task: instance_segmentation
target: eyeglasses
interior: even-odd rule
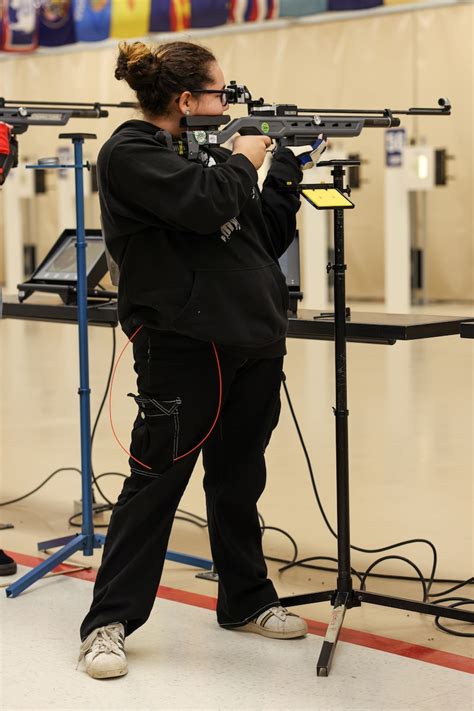
[[[224,107],[228,104],[228,94],[227,90],[222,90],[202,89],[198,89],[196,90],[188,90],[192,93],[198,93],[219,94],[220,96],[221,102]]]

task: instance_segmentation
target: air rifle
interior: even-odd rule
[[[223,144],[236,134],[245,135],[264,135],[273,139],[279,146],[312,146],[317,148],[330,137],[356,137],[366,128],[385,128],[398,127],[400,123],[399,115],[430,115],[445,116],[451,114],[451,104],[448,98],[439,98],[437,108],[410,108],[406,110],[378,109],[344,109],[302,108],[292,104],[267,104],[262,97],[254,101],[247,87],[233,81],[224,90],[229,104],[246,104],[248,108],[248,116],[232,119],[225,114],[216,116],[184,116],[181,121],[182,134],[180,140],[174,141],[164,132],[168,145],[181,154],[192,160],[198,158],[200,149],[204,147]]]
[[[0,186],[4,183],[9,171],[18,165],[18,141],[16,136],[25,132],[31,126],[65,126],[71,118],[106,118],[109,114],[106,108],[136,108],[136,103],[122,102],[118,104],[112,104],[69,102],[13,101],[0,97]]]

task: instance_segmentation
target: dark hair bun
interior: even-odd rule
[[[161,61],[157,54],[144,44],[138,41],[131,44],[124,42],[120,43],[115,72],[115,78],[119,80],[124,79],[132,89],[136,91],[144,87],[152,84],[156,82],[160,67]]]
[[[157,116],[165,114],[170,111],[170,103],[185,90],[204,88],[212,79],[211,64],[216,61],[211,51],[194,43],[176,41],[150,47],[138,41],[129,44],[125,41],[120,43],[115,72],[115,77],[119,80],[124,79],[137,96],[138,103],[146,116]]]

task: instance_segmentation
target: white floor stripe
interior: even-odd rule
[[[217,626],[213,612],[174,602],[158,599],[148,623],[125,641],[130,673],[116,680],[96,681],[87,676],[81,667],[75,670],[79,646],[78,627],[91,602],[92,584],[81,580],[58,577],[37,583],[17,598],[9,599],[0,591],[1,668],[0,705],[2,709],[59,709],[182,710],[195,709],[227,711],[231,709],[273,711],[398,710],[418,711],[447,708],[457,711],[469,711],[472,707],[472,677],[464,673],[340,642],[329,678],[316,678],[315,665],[322,639],[311,634],[305,640],[280,641],[222,630]]]

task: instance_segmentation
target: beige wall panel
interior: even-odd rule
[[[455,158],[450,163],[448,173],[456,178],[447,185],[427,193],[427,290],[429,299],[474,299],[473,268],[474,264],[473,243],[474,230],[473,209],[474,194],[473,179],[473,139],[474,127],[473,104],[473,28],[474,6],[462,5],[453,9],[443,8],[413,14],[417,27],[418,103],[423,106],[433,97],[448,96],[453,103],[453,114],[445,120],[419,119],[418,136],[434,147],[445,147]]]
[[[221,53],[215,42],[208,42],[218,56],[228,77],[247,82],[254,96],[263,95],[267,100],[296,103],[304,107],[364,107],[407,106],[413,104],[413,83],[411,73],[413,62],[410,39],[413,31],[412,14],[406,13],[392,17],[378,17],[349,22],[338,22],[295,27],[283,31],[263,32],[239,35],[226,45],[228,51]],[[359,152],[368,163],[364,170],[368,183],[353,195],[357,208],[354,212],[346,213],[347,229],[348,294],[353,297],[383,298],[383,182],[384,140],[382,130],[366,131],[360,138],[334,141],[334,145],[350,152]],[[404,44],[408,47],[400,56],[399,47]]]
[[[297,103],[301,106],[406,108],[415,105],[432,105],[440,95],[447,94],[453,100],[454,116],[445,119],[429,118],[417,120],[419,133],[438,146],[447,146],[457,157],[452,171],[458,180],[450,186],[438,189],[428,196],[429,234],[428,266],[429,294],[430,298],[451,299],[468,298],[472,255],[470,224],[472,220],[469,203],[472,192],[472,108],[472,63],[469,56],[473,11],[473,5],[457,5],[450,7],[367,17],[354,20],[291,26],[287,28],[205,37],[200,41],[216,53],[228,79],[246,83],[255,95],[273,101]],[[116,48],[91,48],[84,51],[12,58],[0,63],[0,85],[7,98],[117,102],[134,98],[127,86],[113,77]],[[362,176],[367,182],[353,195],[357,210],[346,214],[347,230],[348,295],[354,298],[383,298],[383,205],[384,145],[383,130],[368,129],[358,138],[334,142],[348,152],[357,152],[369,163],[362,167]],[[135,115],[135,111],[111,109],[109,119],[89,121],[71,121],[66,130],[97,133],[98,140],[86,143],[85,157],[95,160],[99,147],[119,123]],[[32,158],[55,153],[59,143],[57,127],[30,130],[20,138],[21,153]],[[57,237],[54,198],[52,193],[37,210],[41,221],[38,239],[41,254]],[[89,208],[90,219],[96,224],[98,209],[96,200]],[[403,120],[409,135],[413,135],[412,119]],[[242,111],[233,108],[230,114],[237,115]]]
[[[376,17],[335,25],[341,50],[335,58],[331,80],[337,87],[333,107],[365,108],[404,107],[412,104],[413,99],[411,75],[412,57],[411,48],[412,16],[408,13],[389,17]],[[346,213],[346,237],[347,293],[350,298],[383,298],[384,286],[384,238],[383,227],[384,205],[384,131],[377,129],[367,129],[357,138],[340,139],[334,143],[348,153],[358,152],[367,164],[362,166],[362,177],[368,182],[351,194],[357,209]],[[405,50],[400,54],[400,46],[405,46]],[[325,80],[323,63],[322,80]]]

